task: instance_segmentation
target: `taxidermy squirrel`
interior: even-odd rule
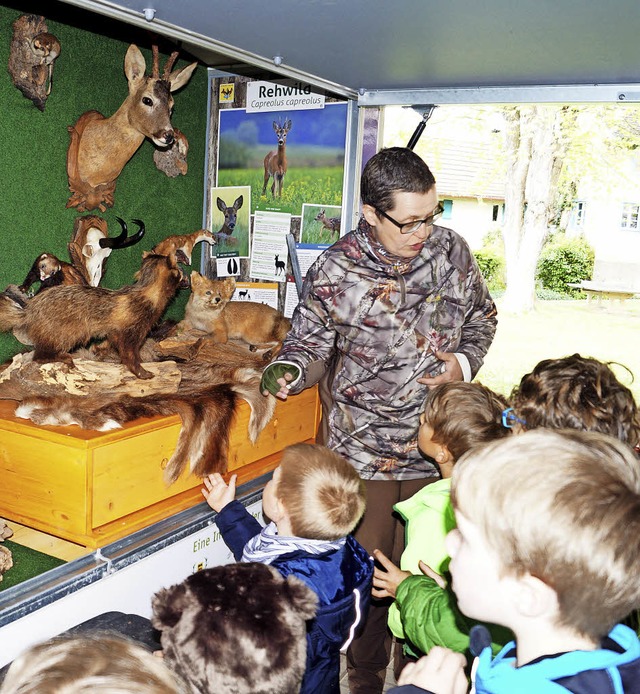
[[[154,375],[140,365],[140,348],[152,327],[162,315],[184,279],[174,256],[143,254],[143,261],[135,284],[125,286],[118,290],[76,285],[54,287],[39,293],[23,305],[6,293],[0,294],[0,332],[12,330],[21,341],[34,346],[33,360],[39,362],[61,361],[73,366],[73,361],[69,352],[76,347],[83,346],[93,339],[105,337],[118,354],[123,365],[139,378],[151,379]]]
[[[221,280],[211,280],[194,271],[191,275],[191,295],[186,307],[184,320],[178,324],[178,332],[201,331],[211,335],[216,342],[225,343],[229,340],[239,340],[249,345],[250,351],[280,347],[291,326],[290,321],[274,308],[258,302],[238,301],[230,301],[236,287],[236,281],[232,276]]]

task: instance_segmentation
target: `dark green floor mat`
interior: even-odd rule
[[[12,552],[13,562],[13,567],[3,574],[0,584],[0,591],[4,590],[65,563],[65,561],[32,549],[18,544],[9,540],[5,540],[3,544]]]

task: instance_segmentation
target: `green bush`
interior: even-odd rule
[[[476,260],[489,289],[492,290],[501,290],[505,289],[505,263],[504,256],[498,252],[495,248],[489,247],[485,247],[474,252]]]
[[[569,283],[578,283],[582,280],[590,279],[592,275],[595,256],[593,249],[584,237],[567,238],[562,234],[557,236],[544,246],[539,259],[537,269],[537,277],[540,281],[544,289],[576,296],[580,294],[580,290],[569,287]]]

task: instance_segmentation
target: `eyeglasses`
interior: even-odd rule
[[[514,412],[512,407],[505,409],[502,413],[502,423],[503,427],[508,428],[513,428],[514,424],[520,424],[526,427],[526,421],[517,417]]]
[[[383,211],[377,208],[374,208],[378,213],[399,228],[401,235],[416,233],[423,224],[429,227],[433,225],[434,221],[441,217],[444,211],[444,207],[439,203],[433,213],[426,218],[421,220],[417,220],[405,223],[400,223]]]

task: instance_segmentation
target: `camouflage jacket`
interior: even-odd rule
[[[303,377],[290,392],[294,393],[321,381],[323,412],[329,429],[326,444],[349,460],[364,479],[411,479],[437,475],[435,466],[417,450],[417,430],[427,388],[415,380],[425,374],[439,371],[443,364],[435,356],[434,351],[461,352],[468,358],[473,376],[478,372],[497,328],[496,309],[477,265],[465,241],[451,229],[435,226],[419,256],[409,260],[389,256],[372,236],[367,223],[361,220],[357,230],[350,232],[323,253],[307,273],[300,303],[293,314],[291,330],[277,359],[291,361],[302,367]]]

